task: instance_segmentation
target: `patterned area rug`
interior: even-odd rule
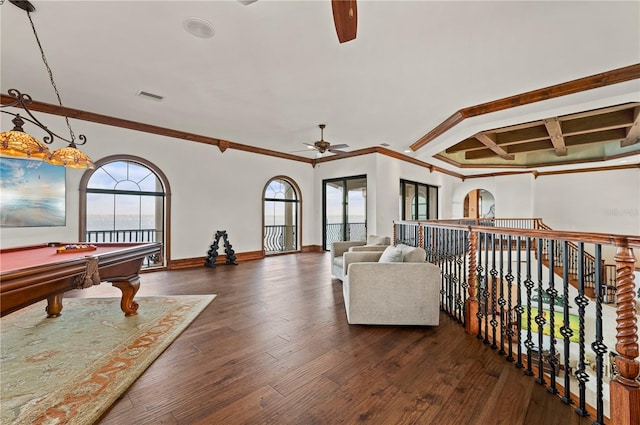
[[[140,305],[137,316],[125,317],[119,307],[120,298],[100,298],[96,299],[66,298],[61,317],[47,320],[44,310],[45,302],[38,303],[4,317],[0,321],[1,350],[0,361],[1,408],[0,424],[68,424],[87,425],[95,422],[109,407],[176,338],[215,297],[215,295],[190,296],[136,297]]]

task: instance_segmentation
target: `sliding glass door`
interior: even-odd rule
[[[336,241],[366,241],[366,175],[323,180],[323,250],[331,249],[331,244]]]

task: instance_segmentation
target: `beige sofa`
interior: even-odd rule
[[[384,252],[347,252],[343,254],[345,273],[343,280],[343,293],[347,319],[350,324],[397,325],[424,325],[435,326],[439,325],[439,294],[441,275],[440,269],[436,265],[425,262],[426,252],[421,248],[397,245],[404,252],[402,262],[378,262]]]
[[[373,235],[369,235],[366,241],[339,241],[332,244],[330,251],[331,270],[333,275],[342,281],[344,275],[343,258],[343,254],[347,252],[369,251],[380,252],[384,251],[386,247],[391,244],[390,238]]]

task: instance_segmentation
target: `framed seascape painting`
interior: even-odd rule
[[[52,165],[42,161],[14,158],[0,157],[0,227],[39,227],[62,226],[66,225],[65,197],[66,177],[65,167]]]

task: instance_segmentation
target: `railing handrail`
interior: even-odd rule
[[[546,239],[554,239],[621,246],[626,246],[632,248],[640,248],[640,235],[629,235],[587,232],[566,231],[539,229],[516,229],[512,228],[487,226],[444,223],[439,220],[429,221],[422,221],[400,220],[394,222],[394,224],[409,225],[416,225],[427,224],[432,227],[440,228],[457,229],[472,231],[500,233],[506,235]]]

